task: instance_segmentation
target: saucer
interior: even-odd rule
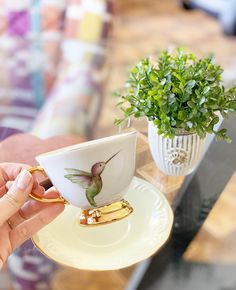
[[[63,213],[52,222],[37,233],[32,239],[36,247],[49,258],[61,264],[83,270],[114,270],[124,268],[139,262],[149,257],[159,250],[167,240],[170,234],[173,223],[173,212],[166,198],[151,184],[139,178],[134,177],[130,185],[125,198],[134,207],[134,212],[124,219],[105,225],[90,227],[79,226],[78,219],[80,212],[78,208],[71,205],[67,205]]]

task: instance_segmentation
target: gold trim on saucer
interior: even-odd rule
[[[133,212],[133,208],[131,206],[126,200],[122,199],[122,200],[102,207],[91,209],[82,210],[79,221],[80,225],[89,226],[104,224],[107,224],[124,218],[131,214]]]

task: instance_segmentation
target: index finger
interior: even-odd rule
[[[5,175],[5,176],[8,180],[7,181],[11,180],[15,180],[15,179],[19,174],[22,170],[22,169],[26,169],[30,167],[29,165],[21,163],[16,163],[4,162],[6,163],[1,163],[0,168],[4,171]]]
[[[8,177],[3,169],[0,166],[0,197],[6,193],[6,188],[5,186],[8,181]]]
[[[29,195],[32,190],[33,184],[33,180],[32,176],[27,170],[23,170],[17,177],[13,184],[7,193],[1,198],[0,199],[0,225],[2,224],[18,211],[28,198]]]
[[[15,180],[15,179],[23,169],[27,169],[29,166],[25,164],[17,163],[9,163],[5,162],[7,163],[1,163],[0,166],[0,197],[4,195],[7,191],[7,189],[5,186],[8,181],[10,181]]]

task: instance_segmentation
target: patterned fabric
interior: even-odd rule
[[[0,0],[0,59],[1,63],[0,74],[0,125],[28,132],[32,127],[32,123],[47,98],[51,100],[44,105],[32,131],[41,138],[59,134],[74,133],[86,134],[92,131],[101,106],[105,76],[105,59],[107,47],[107,42],[111,26],[112,2],[108,0],[59,0],[23,0],[19,1],[7,0]]]
[[[11,289],[11,283],[9,275],[7,269],[7,267],[3,267],[0,272],[0,275],[1,287],[0,289],[3,290],[7,290]]]
[[[55,79],[59,57],[60,42],[62,33],[62,22],[65,8],[64,1],[60,0],[55,1],[23,0],[19,1],[7,0],[0,0],[0,59],[1,63],[0,84],[0,125],[25,131],[29,130],[31,125],[37,114],[37,112],[42,105],[47,94]]]
[[[49,98],[49,100],[42,110],[38,117],[33,129],[33,133],[42,138],[46,138],[54,135],[72,133],[76,133],[91,136],[96,124],[97,118],[99,114],[102,102],[104,83],[107,74],[105,62],[105,57],[107,53],[108,39],[111,28],[112,2],[104,0],[70,0],[66,10],[65,21],[64,39],[62,45],[62,54],[58,77]]]
[[[11,282],[13,289],[18,290],[50,290],[50,283],[54,274],[58,267],[58,265],[51,261],[40,253],[34,246],[32,242],[29,239],[8,258],[8,266],[10,270],[11,278]]]
[[[0,75],[0,125],[28,132],[32,128],[32,123],[46,99],[50,99],[45,105],[34,126],[33,133],[41,137],[46,137],[58,134],[75,133],[88,134],[94,127],[101,106],[105,75],[105,59],[107,47],[107,42],[111,26],[112,1],[104,0],[55,0],[23,0],[19,1],[9,0],[0,0],[0,57],[2,73]]]

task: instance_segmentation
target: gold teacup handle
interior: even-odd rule
[[[30,193],[29,196],[34,200],[45,203],[61,203],[68,204],[68,202],[61,196],[57,198],[46,198],[37,196],[32,193]],[[47,175],[44,169],[40,166],[35,166],[37,167],[32,167],[27,170],[32,174],[35,172],[39,172],[43,174],[46,178],[47,176]]]

